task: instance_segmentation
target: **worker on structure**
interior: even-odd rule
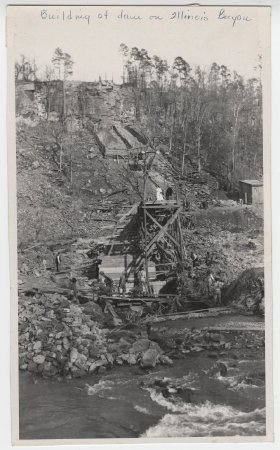
[[[146,276],[145,272],[143,268],[143,266],[142,265],[139,271],[139,277],[141,289],[142,293],[147,293],[147,289]]]
[[[124,270],[121,275],[119,282],[118,288],[119,294],[122,294],[124,296],[126,292],[126,277],[127,275],[125,270]]]
[[[107,275],[103,272],[100,272],[99,275],[103,277],[104,281],[104,282],[106,286],[107,295],[110,295],[110,297],[113,293],[113,280]]]
[[[103,264],[102,263],[102,260],[100,259],[96,259],[95,264],[95,275],[94,279],[95,277],[98,281],[99,279],[99,270],[100,272],[99,265]]]
[[[59,272],[59,269],[61,262],[60,252],[58,252],[55,257],[56,271]]]
[[[164,200],[163,195],[162,189],[159,187],[156,189],[156,200],[158,201],[162,201]]]

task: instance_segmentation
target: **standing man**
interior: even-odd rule
[[[123,271],[120,278],[118,288],[119,293],[123,295],[124,296],[126,292],[126,271]]]
[[[192,251],[190,256],[192,260],[193,267],[195,267],[199,265],[198,256]]]
[[[220,305],[222,304],[221,299],[221,291],[223,286],[223,282],[219,280],[217,280],[214,285],[214,295],[215,305]]]
[[[208,267],[209,266],[212,264],[213,260],[213,254],[210,254],[210,253],[208,250],[206,255],[205,262]]]
[[[164,200],[162,189],[159,186],[156,190],[156,200],[160,202]]]
[[[95,271],[94,278],[98,280],[99,280],[99,274],[100,270],[99,266],[102,264],[102,260],[98,258],[94,261],[95,267]]]
[[[147,289],[146,276],[143,266],[141,266],[139,272],[139,277],[141,289],[142,293],[145,294],[147,293]]]
[[[70,284],[71,282],[70,286],[73,296],[74,300],[77,300],[77,292],[78,294],[77,285],[77,279],[74,277],[70,279]]]
[[[47,261],[44,259],[43,258],[42,264],[43,268],[43,272],[46,272],[47,270]]]
[[[58,252],[55,257],[56,271],[59,272],[59,269],[61,262],[60,252]]]
[[[114,288],[113,280],[107,275],[106,275],[103,271],[98,274],[103,277],[104,282],[106,286],[106,295],[107,295],[111,296],[113,293],[113,286]]]

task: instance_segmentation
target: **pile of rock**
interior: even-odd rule
[[[244,311],[251,312],[263,315],[264,313],[264,268],[254,268],[243,271],[237,279],[230,284],[224,294],[224,299],[226,303],[233,305]]]
[[[172,364],[171,359],[164,355],[159,346],[144,336],[128,331],[113,331],[101,327],[103,316],[101,308],[92,302],[83,306],[71,303],[66,297],[57,294],[37,295],[33,297],[23,297],[19,299],[19,369],[41,374],[46,377],[58,376],[75,377],[80,377],[88,373],[102,373],[115,364],[119,365],[126,364],[132,365],[138,363],[144,368],[153,368],[157,363]]]

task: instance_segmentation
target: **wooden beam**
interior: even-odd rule
[[[161,229],[164,227],[150,214],[147,210],[146,212],[147,216]],[[180,248],[180,245],[172,235],[167,232],[169,231],[165,231],[164,234],[168,236],[172,241],[174,244]]]
[[[147,255],[148,258],[152,252],[155,245],[164,235],[168,235],[168,237],[172,239],[177,247],[180,249],[180,244],[171,236],[167,232],[168,228],[177,218],[182,209],[180,205],[164,226],[162,226],[156,221],[158,226],[160,227],[160,231],[152,239],[148,244],[145,249],[145,251]],[[137,270],[144,261],[144,256],[142,252],[136,259],[130,263],[127,269],[127,276],[129,276],[131,272],[132,268]],[[146,214],[150,216],[150,214],[146,210]],[[151,219],[155,220],[154,218]]]
[[[108,256],[110,256],[114,246],[114,238],[119,224],[123,222],[124,222],[125,219],[131,215],[131,214],[136,212],[138,207],[138,203],[135,203],[127,212],[122,215],[122,216],[117,222],[112,234],[112,241],[108,254]]]
[[[157,244],[165,253],[173,262],[174,260],[174,256],[176,255],[174,255],[170,252],[169,251],[169,250],[164,248],[158,241]],[[166,263],[159,263],[163,265],[168,264]]]
[[[179,204],[173,204],[163,203],[161,204],[151,204],[145,205],[147,206],[141,205],[142,210],[143,209],[166,209],[176,209],[181,208],[181,205]]]
[[[150,250],[155,242],[157,242],[166,232],[169,226],[175,221],[179,214],[181,210],[182,209],[178,209],[173,215],[161,229],[157,235],[153,237],[153,239],[149,242],[148,247],[148,252],[149,254]]]
[[[181,254],[181,258],[183,262],[185,259],[185,249],[184,244],[182,231],[180,217],[178,219],[178,227],[180,243]]]
[[[121,218],[119,219],[118,223],[122,223],[126,218],[136,212],[139,204],[137,203],[135,203],[127,212],[123,214]]]

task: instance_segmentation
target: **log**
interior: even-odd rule
[[[185,318],[197,318],[192,314],[201,314],[203,315],[196,317],[199,318],[203,318],[210,317],[217,314],[222,313],[229,314],[235,312],[235,309],[227,307],[221,307],[219,308],[212,308],[196,310],[183,312],[179,312],[167,314],[164,314],[159,316],[155,315],[152,317],[148,317],[146,321],[144,322],[152,322],[154,318],[156,322],[157,321],[172,320],[177,320]]]
[[[92,218],[89,220],[93,221],[102,222],[115,222],[116,224],[117,220],[116,219],[112,219],[98,218]]]
[[[20,250],[23,252],[25,252],[41,246],[45,244],[40,243],[36,243],[38,244],[35,244],[29,247],[22,249]]]
[[[126,188],[124,189],[118,190],[111,193],[105,196],[104,198],[107,199],[107,198],[119,193],[127,192],[128,190],[128,188]]]
[[[25,287],[21,288],[21,286],[18,290],[19,293],[23,293],[34,292],[35,295],[35,289],[38,289],[40,292],[53,294],[58,293],[56,294],[66,295],[71,292],[71,289],[69,288],[48,287],[44,287],[38,286],[40,287],[32,286],[33,287],[28,286],[30,287]]]

